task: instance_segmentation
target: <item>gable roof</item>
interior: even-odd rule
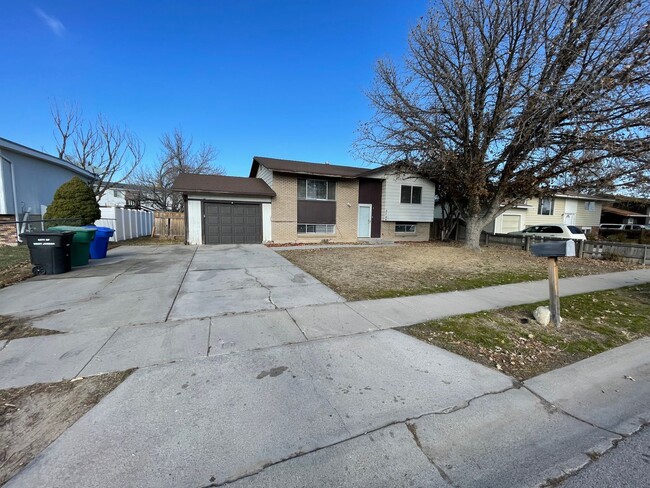
[[[172,186],[172,190],[186,193],[205,193],[226,194],[248,196],[261,196],[272,197],[277,194],[260,178],[244,177],[237,177],[217,175],[208,175],[184,173],[177,176]]]
[[[70,162],[51,155],[28,147],[0,137],[0,150],[3,149],[10,151],[65,168],[80,175],[90,180],[95,179],[96,175]]]
[[[565,192],[557,193],[553,196],[560,198],[569,198],[581,200],[599,201],[608,202],[612,202],[615,200],[613,199],[601,196],[587,194],[583,194],[576,192],[572,192],[569,191]]]
[[[316,163],[254,156],[250,174],[251,177],[257,174],[258,166],[262,165],[273,171],[284,173],[300,174],[354,179],[369,171],[369,168],[363,168],[348,166],[333,165],[328,163]]]
[[[601,208],[603,213],[610,213],[616,215],[627,217],[648,217],[648,215],[643,214],[618,208],[609,206],[605,206]]]

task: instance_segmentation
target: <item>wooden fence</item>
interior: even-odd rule
[[[650,265],[650,246],[648,245],[600,241],[578,241],[576,243],[576,256],[583,258],[606,259],[617,260],[645,265]],[[546,239],[539,237],[530,237],[512,236],[505,234],[495,234],[483,233],[481,242],[485,245],[494,244],[511,246],[520,248],[526,251],[530,251],[531,244],[542,242],[545,240],[558,240],[556,239]]]
[[[152,236],[169,239],[176,239],[185,240],[185,217],[183,212],[168,212],[156,211],[154,214],[154,222]]]

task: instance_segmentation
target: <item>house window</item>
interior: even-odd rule
[[[422,187],[417,186],[401,185],[401,203],[406,204],[421,204],[422,191]]]
[[[554,207],[554,199],[550,197],[546,197],[539,199],[538,214],[541,215],[553,215]]]
[[[298,199],[305,200],[335,200],[335,194],[336,184],[334,181],[309,179],[298,179]]]
[[[298,234],[334,234],[335,230],[335,224],[297,224],[297,230]]]
[[[584,209],[588,211],[594,211],[595,209],[595,201],[585,201],[584,204]]]
[[[416,224],[412,223],[405,223],[401,222],[395,224],[395,232],[398,233],[415,233],[416,231]]]
[[[113,190],[113,197],[118,198],[122,197],[122,192],[119,190]]]

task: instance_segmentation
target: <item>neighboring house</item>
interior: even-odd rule
[[[600,222],[603,204],[611,201],[611,199],[589,195],[569,194],[557,194],[551,197],[528,199],[522,204],[506,211],[497,217],[491,225],[487,226],[485,230],[492,233],[506,233],[520,230],[534,225],[557,224],[561,223],[575,226],[589,233],[593,227],[597,227]]]
[[[57,188],[62,184],[77,176],[90,183],[94,178],[93,174],[69,162],[42,152],[5,139],[0,137],[0,244],[15,244],[19,241],[18,234],[24,231],[26,227],[19,225],[1,224],[1,222],[20,221],[24,219],[26,214],[30,220],[39,220],[44,208],[50,204]]]
[[[600,223],[633,224],[647,225],[650,224],[650,200],[642,198],[619,195],[607,195],[614,202],[610,205],[604,206]]]
[[[386,168],[371,169],[259,157],[254,157],[249,178],[181,174],[174,183],[174,190],[182,192],[186,203],[187,242],[191,244],[205,244],[271,242],[279,243],[328,241],[335,242],[349,242],[372,239],[401,240],[428,240],[430,224],[433,220],[435,185],[428,180]]]
[[[576,226],[588,233],[593,227],[597,227],[600,223],[603,204],[610,203],[612,199],[598,196],[573,194],[565,193],[543,198],[530,198],[518,205],[503,212],[494,221],[484,228],[485,232],[498,234],[518,231],[531,226],[537,225],[564,224]],[[436,218],[441,218],[440,206],[436,204]]]
[[[142,196],[143,190],[141,186],[137,185],[121,183],[111,183],[108,187],[98,202],[101,207],[112,207],[136,209],[140,209],[142,206]]]

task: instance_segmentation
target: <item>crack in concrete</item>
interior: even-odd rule
[[[343,421],[343,425],[350,435],[350,437],[307,451],[301,451],[290,454],[283,458],[276,461],[270,461],[247,473],[237,477],[223,481],[201,486],[200,488],[219,488],[259,474],[268,468],[295,459],[333,447],[340,445],[345,443],[374,433],[386,428],[403,424],[408,430],[408,424],[431,415],[446,415],[463,409],[470,405],[473,400],[489,395],[497,395],[517,387],[514,385],[505,389],[492,392],[487,392],[472,398],[455,407],[448,408],[441,411],[427,412],[420,415],[390,422],[367,431],[354,435],[351,434]],[[338,411],[332,407],[336,413],[340,415]],[[304,359],[301,354],[301,359],[304,364]]]
[[[299,353],[300,358],[303,365],[303,369],[310,378],[310,383],[315,394],[320,398],[326,401],[330,408],[336,413],[341,424],[350,437],[352,434],[349,430],[342,416],[338,410],[334,407],[328,397],[322,394],[316,387],[314,381],[314,377],[307,367],[306,368],[307,364],[303,355],[302,349]]]
[[[410,422],[406,422],[406,427],[411,434],[416,445],[430,463],[438,472],[442,479],[449,485],[455,488],[459,485],[454,484],[452,480],[449,476],[434,460],[424,449],[420,441],[417,431],[417,427],[415,423]]]
[[[83,371],[97,355],[106,345],[113,337],[117,332],[120,328],[121,327],[117,327],[113,332],[107,339],[100,347],[84,365],[75,376],[76,377],[80,376]]]
[[[189,261],[182,279],[179,285],[171,305],[166,315],[164,322],[168,321],[177,299],[183,284],[186,278],[192,263],[196,255],[199,246],[195,247],[195,248],[191,258]]]
[[[262,283],[257,277],[250,273],[249,269],[244,267],[244,271],[246,275],[254,279],[258,286],[267,290],[268,294],[267,298],[270,304],[273,305],[274,309],[279,310],[280,308],[275,303],[272,298],[272,292],[271,288],[263,284]]]
[[[620,436],[624,438],[629,436],[628,434],[617,432],[598,425],[589,421],[588,421],[568,412],[562,408],[554,404],[546,399],[529,387],[523,383],[519,383],[520,387],[524,389],[533,395],[540,400],[540,401],[549,412],[552,413],[556,411],[561,413],[573,419],[586,424],[590,426],[609,433],[615,435]]]
[[[206,357],[208,357],[211,349],[210,341],[211,337],[212,322],[212,318],[209,318],[208,331],[207,348],[206,353]]]
[[[284,310],[298,329],[299,329],[301,333],[307,342],[310,342],[310,340],[307,336],[303,330],[299,325],[296,320],[291,314],[289,311],[290,310]]]

